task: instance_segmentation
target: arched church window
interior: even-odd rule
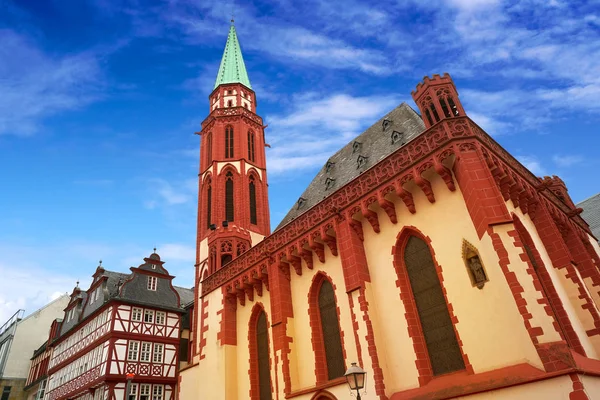
[[[426,108],[425,110],[425,114],[428,121],[430,125],[433,125],[433,122],[429,109]]]
[[[225,195],[226,199],[225,204],[225,209],[226,221],[230,222],[234,220],[234,194],[233,179],[233,175],[231,171],[226,172],[225,192],[226,191]]]
[[[253,132],[252,131],[248,131],[247,135],[248,143],[248,157],[250,161],[254,162],[255,160],[255,136]]]
[[[430,361],[434,375],[438,375],[460,370],[465,368],[463,360],[447,305],[429,247],[425,241],[415,236],[409,236],[404,249],[404,261],[426,344]]]
[[[209,165],[212,161],[212,133],[208,133],[206,137],[206,158]]]
[[[209,179],[207,182],[208,187],[207,188],[207,205],[206,214],[207,224],[207,228],[210,228],[212,216],[211,214],[212,204],[212,187],[211,182]]]
[[[234,136],[233,127],[228,125],[225,129],[225,158],[233,158],[234,154]]]
[[[253,176],[250,177],[249,186],[249,192],[250,214],[250,223],[253,224],[257,224],[257,220],[256,199],[256,193],[255,180]]]
[[[432,114],[434,117],[436,122],[439,122],[440,120],[439,114],[437,112],[433,103],[434,102],[430,103],[429,109],[430,109]]]
[[[450,96],[448,96],[448,102],[451,110],[454,116],[459,116],[459,112],[457,107],[452,97]]]
[[[445,117],[449,118],[452,116],[444,98],[445,97],[440,97],[439,99],[441,107],[443,111]]]
[[[331,380],[343,376],[345,372],[344,358],[343,353],[340,332],[333,287],[327,279],[323,279],[319,292],[318,298],[320,319],[326,358],[328,379]]]
[[[269,356],[268,333],[268,329],[265,311],[261,311],[257,319],[256,332],[257,357],[258,367],[259,389],[259,400],[271,400],[271,388],[270,375]]]

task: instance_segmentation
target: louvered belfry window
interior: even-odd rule
[[[256,199],[256,191],[254,179],[250,179],[249,187],[249,191],[250,213],[250,220],[251,224],[257,224],[257,220]]]
[[[234,142],[233,127],[229,126],[228,125],[225,129],[225,158],[233,158],[234,154],[233,147],[234,149]]]
[[[464,363],[449,313],[447,305],[437,273],[428,245],[420,238],[411,235],[407,242],[404,253],[404,259],[422,328],[434,375],[438,375],[460,370],[465,368]]]
[[[226,182],[225,186],[226,192],[225,212],[226,216],[226,220],[230,222],[234,220],[234,200],[233,179],[233,175],[230,171],[226,173]]]
[[[268,334],[268,330],[266,316],[263,310],[259,315],[257,321],[256,333],[257,347],[257,357],[259,381],[259,388],[260,400],[271,400],[271,389],[270,374],[269,357]]]
[[[320,288],[318,297],[320,317],[327,364],[328,378],[330,380],[343,376],[345,372],[345,367],[340,332],[333,287],[329,281],[324,280]]]
[[[254,162],[255,160],[255,149],[254,138],[254,134],[252,131],[248,131],[248,157],[250,161]]]

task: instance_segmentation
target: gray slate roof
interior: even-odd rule
[[[583,208],[583,212],[581,215],[583,218],[589,225],[595,237],[600,241],[600,193],[599,193],[577,204],[577,207]]]
[[[424,131],[425,127],[421,118],[408,104],[402,103],[349,143],[331,157],[312,181],[296,203],[278,225],[276,231],[317,204],[326,197],[352,180],[366,170],[372,167],[381,160],[395,151]]]
[[[176,290],[180,297],[180,307],[184,308],[186,306],[190,303],[194,301],[194,290],[193,288],[189,289],[184,287],[174,286],[175,291]]]

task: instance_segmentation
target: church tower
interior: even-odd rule
[[[198,220],[197,235],[197,266],[200,280],[213,273],[271,233],[268,202],[264,129],[262,118],[256,114],[257,101],[248,76],[234,25],[232,21],[213,91],[209,97],[209,116],[202,122],[200,155]]]

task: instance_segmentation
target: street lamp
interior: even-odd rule
[[[364,388],[365,384],[366,376],[366,372],[360,367],[355,363],[351,363],[351,367],[346,371],[345,376],[348,384],[350,388],[351,392],[356,390],[357,396],[357,400],[361,400],[360,390]]]

